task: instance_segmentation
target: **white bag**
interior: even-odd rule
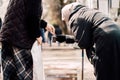
[[[45,76],[44,72],[43,63],[41,49],[41,45],[38,45],[38,43],[36,40],[32,47],[31,51],[33,59],[33,80],[45,80]]]

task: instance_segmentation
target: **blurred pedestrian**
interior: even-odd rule
[[[62,31],[60,27],[58,26],[60,25],[54,24],[53,25],[55,29],[55,34],[57,35],[61,35],[62,33]]]
[[[62,31],[60,27],[58,26],[60,25],[54,24],[53,25],[55,29],[55,35],[57,36],[62,35]],[[58,46],[60,46],[60,44],[61,43],[57,42]]]
[[[2,23],[2,19],[0,17],[0,28],[1,30]]]
[[[2,27],[0,34],[0,40],[2,44],[2,64],[3,76],[3,80],[33,80],[33,62],[31,54],[31,50],[32,46],[36,39],[38,42],[40,46],[42,42],[42,36],[41,38],[40,30],[39,26],[49,31],[54,34],[54,27],[43,20],[41,20],[42,10],[42,0],[10,0],[9,3],[7,10]]]
[[[90,9],[87,7],[79,3],[75,2],[67,5],[62,9],[62,14],[63,14],[66,16],[64,16],[66,21],[69,22],[69,26],[73,32],[80,48],[85,49],[86,49],[87,54],[92,54],[90,53],[95,52],[95,56],[93,58],[94,62],[94,66],[96,71],[95,76],[96,74],[96,80],[120,80],[120,45],[120,26],[117,25],[112,19],[100,12],[96,10]],[[94,45],[95,47],[95,51],[94,51],[93,47]],[[65,15],[66,13],[67,15]]]
[[[44,28],[40,28],[40,30],[42,38],[42,42],[45,43],[46,41],[45,36],[45,32]]]
[[[52,40],[53,34],[49,32],[48,33],[48,42],[49,46],[52,46],[52,42],[54,42]]]

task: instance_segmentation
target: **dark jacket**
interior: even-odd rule
[[[10,0],[7,10],[7,12],[5,16],[2,28],[0,35],[0,41],[4,41],[8,42],[12,45],[19,48],[24,48],[28,49],[32,47],[32,45],[36,38],[40,36],[40,33],[39,26],[45,28],[45,27],[47,23],[45,21],[41,20],[42,10],[41,0]]]
[[[88,51],[92,46],[93,48],[93,44],[95,44],[95,56],[97,56],[97,58],[94,64],[94,65],[96,72],[96,76],[97,80],[120,80],[120,68],[119,70],[120,64],[120,26],[119,26],[113,21],[108,17],[102,13],[95,10],[93,10],[81,5],[80,5],[76,7],[75,7],[73,11],[70,16],[69,23],[71,24],[69,24],[71,28],[74,33],[77,40],[78,40],[78,44],[82,49],[86,49]]]

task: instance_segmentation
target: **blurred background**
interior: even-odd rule
[[[64,34],[70,34],[70,33],[67,29],[66,24],[63,23],[61,19],[61,10],[63,6],[69,3],[77,1],[80,2],[80,3],[85,5],[91,8],[93,8],[101,11],[102,12],[103,12],[109,16],[113,19],[117,21],[119,21],[120,7],[120,0],[43,0],[43,9],[44,7],[43,13],[43,17],[41,17],[52,24],[58,24],[62,30]],[[3,20],[6,10],[9,0],[0,0],[0,16],[2,19]]]
[[[46,38],[43,42],[45,43],[42,47],[43,58],[44,68],[45,68],[46,80],[81,80],[81,69],[82,58],[81,51],[77,45],[75,44],[61,44],[57,42],[57,44],[52,42],[51,41],[51,37],[52,35],[47,32],[46,33],[45,35],[42,35],[46,37]],[[52,24],[53,24],[56,29],[56,33],[59,34],[70,35],[72,34],[70,30],[68,29],[66,24],[61,20],[61,11],[62,7],[63,7],[67,4],[72,2],[76,2],[77,1],[84,5],[88,6],[90,8],[98,10],[104,13],[114,20],[116,21],[116,23],[120,24],[120,0],[43,0],[43,12],[42,19],[43,19]],[[94,69],[90,62],[88,60],[85,54],[84,76],[84,80],[95,80],[94,71]],[[0,17],[3,22],[5,14],[5,13],[7,9],[8,3],[11,0],[0,0]],[[46,41],[50,44],[48,45],[46,45]],[[58,31],[58,26],[61,29],[59,30]],[[0,75],[0,80],[1,80],[1,76]],[[57,33],[58,32],[60,33]],[[50,39],[47,39],[48,38]]]

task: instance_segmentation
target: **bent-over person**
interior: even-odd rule
[[[95,69],[96,80],[120,80],[120,26],[116,24],[113,20],[104,14],[98,11],[93,9],[89,9],[89,8],[85,6],[80,4],[80,3],[75,2],[67,5],[62,9],[62,14],[64,17],[66,22],[67,20],[68,22],[70,27],[74,34],[75,38],[78,42],[79,47],[83,49],[86,49],[87,54],[91,54],[93,46],[95,46],[95,55],[93,58],[95,57],[94,65]],[[65,16],[63,15],[68,14]]]

